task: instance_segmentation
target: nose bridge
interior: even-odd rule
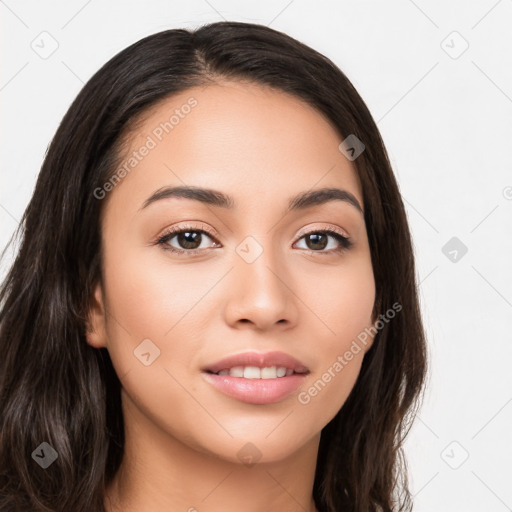
[[[273,323],[283,319],[295,321],[295,306],[293,302],[293,294],[290,290],[289,278],[284,270],[281,251],[274,245],[272,236],[268,235],[261,236],[251,235],[242,240],[235,249],[234,269],[232,277],[234,284],[230,291],[228,310],[232,321],[243,319],[252,321],[260,326]]]
[[[271,235],[257,236],[248,235],[236,248],[237,258],[236,265],[238,274],[243,283],[250,284],[253,290],[261,289],[268,293],[281,292],[284,276],[279,276],[282,266],[280,263],[281,255],[274,243]]]

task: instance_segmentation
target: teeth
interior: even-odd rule
[[[286,368],[284,367],[280,367],[276,369],[277,377],[284,377],[286,374]]]
[[[246,366],[243,370],[243,377],[247,379],[257,379],[261,378],[261,368],[257,367]]]
[[[276,367],[265,367],[261,369],[261,378],[276,378],[277,376],[277,371]]]
[[[278,367],[274,366],[261,368],[253,366],[238,366],[228,369],[223,369],[216,374],[221,375],[228,375],[234,377],[242,377],[248,379],[268,379],[279,378],[291,375],[295,372],[291,369],[284,367]]]
[[[234,367],[230,369],[229,374],[230,376],[239,377],[243,377],[244,375],[244,368],[240,366],[236,367]]]

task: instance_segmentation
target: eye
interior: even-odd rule
[[[206,238],[214,239],[213,235],[209,233],[206,229],[200,229],[188,226],[177,228],[171,228],[156,241],[156,244],[162,245],[167,250],[177,253],[195,254],[205,249],[205,247],[201,247],[206,235]],[[176,239],[175,243],[178,247],[172,244],[173,239]],[[214,244],[217,246],[221,246],[215,241]]]
[[[181,254],[194,255],[213,247],[221,247],[220,243],[214,237],[206,228],[201,229],[196,227],[187,226],[169,228],[155,243],[172,252]],[[304,239],[306,243],[306,247],[298,247],[306,250],[311,253],[329,254],[342,252],[349,249],[353,244],[349,238],[341,233],[332,229],[325,229],[323,230],[310,231],[300,235],[299,241]],[[203,246],[205,239],[213,240],[213,246],[208,247],[208,243]],[[330,244],[330,239],[336,240]]]
[[[332,229],[327,229],[323,230],[311,231],[302,235],[299,241],[304,239],[307,247],[302,247],[312,253],[331,254],[334,252],[342,252],[349,249],[353,244],[349,238],[342,234]],[[329,246],[329,238],[336,240],[327,251],[323,250]]]

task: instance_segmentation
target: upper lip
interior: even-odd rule
[[[229,356],[216,362],[203,367],[201,371],[208,371],[216,373],[224,369],[231,368],[238,366],[253,366],[261,368],[274,366],[279,367],[285,367],[293,370],[297,373],[309,373],[309,369],[301,362],[293,357],[285,353],[277,351],[263,353],[253,352],[246,352]]]

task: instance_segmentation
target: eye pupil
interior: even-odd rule
[[[197,232],[191,232],[185,231],[187,232],[182,232],[177,235],[179,245],[184,248],[189,249],[195,249],[200,246],[201,242],[201,233]]]
[[[326,234],[318,233],[313,233],[306,236],[306,243],[309,249],[324,249],[327,245],[327,238],[328,238]],[[311,244],[311,239],[313,239],[313,244]],[[323,240],[321,240],[322,238],[323,236]]]

